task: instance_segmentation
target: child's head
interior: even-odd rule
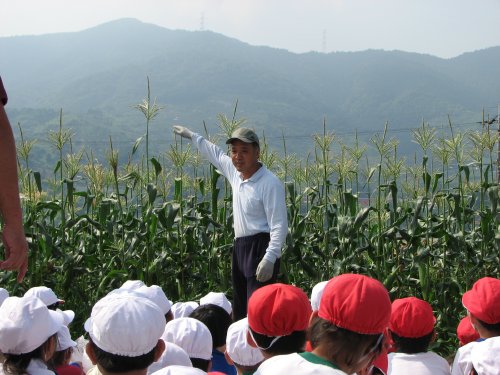
[[[302,351],[305,345],[306,333],[312,311],[308,297],[301,288],[290,285],[276,283],[259,288],[254,291],[248,302],[248,320],[250,339],[262,352],[266,358],[277,355],[286,354]]]
[[[462,318],[457,327],[457,337],[459,341],[460,347],[474,341],[480,338],[479,334],[474,328],[471,323],[470,319],[467,315],[466,317]]]
[[[255,371],[264,358],[260,350],[249,345],[247,338],[248,326],[248,319],[244,318],[230,325],[229,329],[227,330],[226,343],[226,358],[229,363],[233,363],[240,371]]]
[[[45,304],[37,297],[8,297],[0,307],[0,350],[5,356],[4,368],[13,373],[24,373],[27,367],[32,359],[38,359],[46,363],[52,356],[56,348],[57,339],[56,335],[59,329],[63,326],[64,318],[60,312],[49,310]]]
[[[228,312],[221,307],[213,304],[203,304],[196,308],[190,315],[190,317],[198,320],[205,324],[211,333],[213,345],[214,349],[220,348],[223,352],[226,342],[226,337],[227,331],[232,322],[231,317]]]
[[[196,319],[188,317],[181,317],[168,322],[162,336],[163,340],[168,343],[173,343],[184,349],[189,356],[193,366],[207,372],[211,366],[212,348],[212,337],[210,331],[204,323]]]
[[[163,290],[160,286],[156,285],[152,285],[148,287],[148,286],[144,285],[144,286],[134,289],[133,292],[138,293],[142,295],[158,305],[164,314],[167,322],[173,319],[173,314],[171,310],[172,304],[165,294]]]
[[[384,344],[384,331],[388,328],[391,311],[391,303],[387,290],[379,281],[363,275],[345,274],[333,278],[325,286],[318,314],[319,319],[315,320],[309,331],[311,343],[315,348],[313,352],[337,365],[344,372],[353,373],[368,367],[381,352]]]
[[[128,372],[134,370],[146,370],[148,366],[159,358],[164,350],[165,344],[160,338],[166,324],[164,315],[158,306],[146,298],[131,294],[119,294],[117,295],[109,295],[98,301],[94,306],[90,317],[85,324],[85,329],[89,333],[90,339],[86,351],[93,363],[97,364],[101,373],[115,373]]]
[[[436,320],[431,305],[425,301],[412,296],[407,298],[397,299],[392,303],[392,309],[390,323],[389,327],[396,351],[408,354],[413,354],[427,351],[429,345],[434,337],[434,328]]]
[[[53,368],[63,365],[67,365],[70,361],[71,356],[73,348],[77,346],[77,343],[71,339],[71,335],[67,326],[63,325],[57,333],[57,345],[56,350],[51,360],[51,364]]]
[[[488,338],[500,335],[500,279],[489,277],[484,277],[475,282],[471,290],[467,291],[462,298],[462,303],[467,310],[470,316],[471,322],[482,338]]]

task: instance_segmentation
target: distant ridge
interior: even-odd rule
[[[162,144],[171,139],[170,126],[174,123],[184,123],[201,132],[204,120],[211,131],[216,132],[216,117],[218,113],[231,114],[238,99],[238,116],[248,118],[248,124],[279,145],[283,133],[299,148],[302,142],[312,143],[304,136],[322,131],[322,120],[326,119],[329,130],[340,132],[379,131],[387,120],[392,129],[405,129],[419,126],[423,119],[436,126],[442,125],[448,113],[459,123],[478,121],[482,107],[495,105],[500,102],[500,96],[496,83],[500,78],[500,46],[467,53],[450,59],[408,52],[370,50],[361,52],[311,53],[298,54],[275,48],[253,46],[210,31],[193,31],[171,30],[132,19],[120,19],[79,32],[0,38],[0,73],[9,93],[9,115],[36,136],[41,137],[57,124],[56,118],[60,107],[67,116],[65,125],[72,127],[81,139],[108,139],[109,135],[121,139],[133,140],[143,132],[143,121],[140,114],[131,107],[146,97],[146,77],[150,78],[152,94],[160,105],[165,106],[152,130],[158,136],[154,139]]]

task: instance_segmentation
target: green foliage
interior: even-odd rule
[[[286,139],[283,135],[284,155],[270,150],[263,137],[262,152],[277,175],[285,179],[289,231],[284,249],[280,279],[310,291],[315,283],[345,272],[363,273],[381,280],[394,298],[413,295],[430,301],[437,315],[439,337],[434,349],[444,354],[450,354],[456,346],[455,329],[465,312],[460,302],[461,295],[479,276],[499,276],[499,188],[493,181],[495,167],[491,154],[494,131],[487,127],[471,135],[455,132],[450,122],[450,134],[442,134],[424,124],[412,134],[424,153],[410,165],[397,156],[397,140],[387,138],[387,124],[383,132],[371,137],[377,159],[372,161],[366,155],[368,145],[346,145],[332,132],[328,131],[325,120],[323,134],[313,136],[314,158],[303,159],[287,152]],[[22,191],[26,231],[30,245],[29,271],[25,283],[18,286],[12,273],[1,273],[2,285],[18,296],[34,285],[47,285],[66,301],[66,307],[77,311],[76,329],[81,326],[95,301],[128,279],[143,279],[146,283],[160,285],[172,301],[196,299],[210,290],[225,291],[230,297],[231,249],[233,241],[231,191],[218,172],[183,143],[176,140],[165,153],[137,160],[138,142],[130,150],[127,163],[122,165],[110,139],[107,163],[102,164],[95,160],[92,151],[72,151],[72,132],[65,128],[61,110],[59,132],[49,135],[59,158],[51,176],[41,176],[40,172],[31,170],[30,152],[33,141],[22,138],[19,150],[20,185]],[[231,120],[220,114],[219,124],[224,136],[243,123],[234,113]],[[476,164],[469,164],[469,155],[474,155]],[[151,101],[148,81],[148,98],[141,108]]]

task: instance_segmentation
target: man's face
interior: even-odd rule
[[[238,171],[238,172],[242,173],[245,178],[249,178],[258,168],[258,161],[260,154],[259,147],[253,144],[236,140],[231,143],[231,157],[233,164]]]

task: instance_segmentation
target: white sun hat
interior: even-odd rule
[[[64,325],[64,317],[60,312],[49,310],[45,304],[37,297],[8,297],[0,307],[0,352],[7,354],[21,354],[28,353],[36,349],[42,345]]]
[[[155,348],[164,330],[166,322],[165,317],[159,307],[148,299],[133,293],[108,295],[97,302],[92,309],[91,317],[85,323],[85,329],[89,334],[94,344],[102,350],[112,354],[131,357],[137,357],[148,353]]]
[[[209,292],[209,293],[200,299],[200,305],[213,304],[222,307],[230,316],[232,312],[232,306],[230,302],[227,298],[224,293],[220,292]]]
[[[138,288],[132,291],[140,294],[149,299],[158,305],[164,314],[164,315],[168,313],[171,309],[172,305],[170,301],[165,294],[163,290],[160,286],[156,285],[147,286],[143,286]]]
[[[171,308],[174,318],[175,319],[183,317],[188,317],[199,305],[197,302],[193,301],[189,301],[187,302],[178,302],[173,304]]]
[[[169,366],[165,368],[164,368],[153,373],[151,374],[154,375],[206,375],[207,373],[198,368],[182,366]]]
[[[119,289],[134,290],[144,286],[146,286],[146,285],[143,281],[139,280],[126,280]]]
[[[163,340],[168,343],[173,343],[184,349],[190,358],[195,358],[207,360],[211,360],[213,345],[211,333],[206,325],[197,319],[186,317],[182,317],[168,322],[165,327],[162,337]]]
[[[247,341],[248,323],[248,318],[244,318],[230,325],[227,332],[226,341],[226,350],[227,354],[235,364],[242,366],[254,366],[265,360],[260,350],[249,345]]]
[[[170,342],[165,342],[165,349],[161,356],[159,360],[151,364],[148,368],[147,373],[151,374],[163,368],[170,366],[181,366],[192,367],[192,363],[188,355],[184,349],[175,344]]]

